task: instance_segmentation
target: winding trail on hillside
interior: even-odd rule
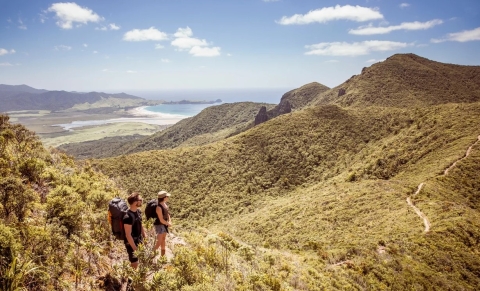
[[[426,215],[422,212],[415,206],[411,200],[411,198],[416,196],[420,192],[422,188],[425,184],[423,181],[418,187],[416,192],[411,196],[407,197],[407,199],[406,200],[408,205],[412,207],[418,216],[423,220],[425,227],[424,232],[428,232],[430,229],[430,223]]]
[[[422,182],[418,187],[415,193],[411,196],[407,197],[406,201],[409,206],[413,208],[417,215],[423,220],[425,227],[424,231],[425,233],[429,232],[431,226],[430,221],[429,221],[427,216],[418,208],[413,204],[412,199],[413,198],[418,195],[421,190],[425,184],[425,182]],[[467,150],[464,156],[461,158],[457,160],[445,170],[443,175],[446,176],[452,168],[453,169],[457,164],[457,163],[461,161],[469,156],[471,152],[473,147],[480,141],[480,135],[479,135],[476,140]]]
[[[450,170],[456,166],[456,164],[469,156],[473,147],[480,141],[480,135],[479,135],[475,143],[470,146],[467,150],[465,155],[463,157],[456,161],[449,167],[444,171],[444,175],[447,175]]]

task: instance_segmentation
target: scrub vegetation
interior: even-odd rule
[[[305,108],[270,120],[232,137],[201,145],[178,146],[171,149],[145,151],[106,159],[77,162],[64,154],[46,151],[34,135],[19,125],[11,125],[6,116],[2,116],[0,164],[2,188],[0,226],[0,245],[2,286],[19,286],[34,290],[48,289],[119,290],[131,278],[130,286],[138,290],[473,290],[480,286],[480,183],[477,176],[480,171],[480,95],[463,79],[478,76],[456,73],[480,68],[439,64],[411,55],[395,55],[336,88],[319,93]],[[174,257],[168,262],[152,259],[151,240],[138,252],[142,263],[138,271],[133,271],[126,260],[126,254],[121,243],[111,242],[105,216],[107,200],[137,190],[149,201],[161,188],[173,193],[169,203],[174,224],[173,233],[185,239],[187,245],[170,245]],[[389,95],[366,102],[369,81],[372,87],[382,82],[378,77],[395,78],[387,68],[415,76],[417,62],[421,69],[440,66],[459,96],[470,96],[457,100],[426,89],[421,98],[409,98],[413,92],[404,88],[434,88],[438,78],[397,79],[395,102],[388,102]],[[407,196],[428,218],[432,227],[425,233],[423,221],[406,202]],[[413,195],[421,183],[425,183],[417,195]],[[346,88],[345,94],[338,94],[339,88]]]

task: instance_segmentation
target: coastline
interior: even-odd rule
[[[171,114],[156,112],[149,111],[145,109],[150,106],[140,106],[126,111],[127,115],[133,116],[131,117],[121,117],[108,119],[98,120],[89,120],[73,121],[69,123],[58,124],[54,124],[51,126],[61,127],[65,130],[70,131],[90,126],[99,126],[108,124],[119,123],[143,123],[153,125],[173,125],[181,120],[190,117],[185,115]]]

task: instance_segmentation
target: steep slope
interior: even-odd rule
[[[91,166],[87,164],[77,165],[73,159],[63,154],[46,150],[35,134],[19,124],[10,124],[8,116],[0,115],[0,287],[5,290],[68,290],[78,286],[78,276],[74,270],[80,264],[88,268],[88,273],[106,272],[110,261],[100,254],[108,250],[103,248],[109,240],[109,231],[105,217],[105,207],[109,199],[119,194],[119,189],[104,176],[92,170]],[[95,284],[96,278],[85,274],[83,277],[87,285]]]
[[[344,83],[346,94],[339,97],[337,89],[318,95],[312,102],[321,104],[280,116],[228,139],[204,146],[138,153],[94,162],[97,167],[116,180],[126,189],[135,189],[152,198],[159,188],[172,191],[171,208],[175,220],[187,228],[202,226],[228,233],[236,241],[249,245],[253,248],[277,249],[288,257],[292,251],[301,258],[284,269],[297,272],[284,274],[292,288],[308,290],[405,290],[413,289],[434,290],[475,290],[480,284],[479,262],[480,232],[480,193],[477,180],[480,162],[479,130],[480,102],[476,101],[475,85],[465,80],[478,78],[473,72],[478,68],[440,64],[408,55],[393,57],[385,62],[381,74],[374,65],[370,69],[377,74],[367,78],[362,74]],[[399,68],[406,68],[400,82],[389,84],[387,98],[368,99],[366,93],[391,78],[398,78]],[[450,76],[450,86],[455,86],[456,98],[437,90],[444,85],[436,85],[443,73]],[[406,201],[407,197],[430,220],[430,229],[425,233],[424,221]],[[421,85],[407,77],[418,78],[426,73]],[[448,175],[443,174],[455,164]]]
[[[175,220],[187,225],[200,225],[230,233],[239,240],[253,245],[299,252],[308,259],[300,268],[314,268],[318,277],[308,279],[328,289],[340,289],[337,284],[344,281],[344,288],[390,289],[405,290],[417,284],[426,288],[453,288],[458,285],[470,290],[480,283],[480,278],[475,270],[480,258],[474,250],[480,246],[476,238],[480,237],[480,214],[477,203],[480,193],[475,185],[480,156],[473,155],[459,176],[451,176],[439,193],[438,177],[475,142],[478,135],[480,107],[479,102],[466,105],[442,105],[413,111],[383,108],[346,110],[333,106],[321,106],[281,116],[228,140],[200,147],[147,152],[94,162],[102,171],[115,178],[126,189],[136,189],[151,197],[160,189],[169,189],[174,195],[171,202]],[[428,236],[423,236],[423,222],[405,201],[423,181],[430,181],[420,194],[415,197],[415,203],[430,219],[432,226]],[[332,278],[323,270],[339,270]]]
[[[344,83],[321,95],[311,104],[318,104],[331,103],[343,106],[370,106],[407,107],[424,106],[457,102],[475,102],[480,100],[480,66],[465,66],[440,63],[423,58],[413,54],[399,54],[389,57],[384,61],[363,69],[361,74],[352,77]]]

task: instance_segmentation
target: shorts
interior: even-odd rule
[[[138,262],[138,257],[134,254],[134,250],[133,249],[128,242],[125,244],[129,259],[130,262],[133,263]],[[142,240],[139,241],[135,240],[134,240],[137,247],[139,243],[142,243]]]
[[[168,233],[167,227],[165,225],[161,224],[159,225],[154,225],[155,227],[155,231],[157,235],[159,234]]]

